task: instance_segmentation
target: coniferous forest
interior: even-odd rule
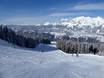
[[[78,55],[80,53],[85,53],[83,54],[89,53],[93,53],[94,55],[98,53],[100,51],[98,50],[102,50],[98,47],[100,46],[98,44],[92,43],[93,44],[89,43],[91,44],[87,43],[73,42],[72,42],[65,40],[57,40],[57,48],[61,50],[66,53],[69,53],[74,54],[74,53]],[[98,45],[98,46],[95,47],[94,45]]]
[[[4,40],[8,42],[21,47],[32,48],[36,47],[39,43],[51,44],[50,43],[52,42],[48,39],[44,39],[44,38],[40,40],[39,38],[35,38],[35,39],[30,37],[26,37],[22,35],[17,34],[16,32],[6,26],[2,26],[1,24],[0,29],[0,39]]]

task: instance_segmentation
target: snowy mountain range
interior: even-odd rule
[[[77,26],[81,27],[86,26],[90,26],[91,28],[95,27],[99,27],[100,26],[104,27],[104,18],[97,16],[99,17],[91,17],[79,16],[81,17],[76,17],[72,19],[61,19],[59,22],[55,23],[51,23],[47,22],[43,24],[46,25],[62,25],[70,27]]]
[[[65,35],[77,37],[81,36],[85,36],[90,37],[88,36],[93,37],[99,37],[99,36],[103,38],[104,40],[104,18],[100,17],[89,17],[79,16],[81,17],[77,17],[70,19],[62,19],[58,21],[60,22],[55,22],[53,23],[47,22],[43,24],[33,25],[25,25],[27,26],[23,25],[7,25],[7,26],[12,28],[14,30],[19,33],[31,33],[33,34],[34,32],[43,33],[50,33],[56,36],[57,38],[57,36],[61,36]]]

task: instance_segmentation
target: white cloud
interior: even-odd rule
[[[53,13],[48,16],[53,16],[57,17],[62,16],[77,16],[82,15],[80,16],[84,15],[88,15],[90,13],[86,12],[76,12],[78,13],[74,12],[69,13],[71,12],[61,12],[63,13],[59,12],[61,13]]]
[[[77,10],[104,10],[104,3],[91,3],[93,4],[87,3],[89,4],[80,4],[73,7],[72,9]]]
[[[0,24],[10,24],[23,25],[32,25],[43,24],[48,21],[51,22],[55,22],[59,20],[60,18],[61,20],[61,17],[57,17],[56,19],[56,17],[52,17],[48,15],[43,15],[45,16],[18,16],[8,17],[4,19],[0,20]]]
[[[1,24],[15,24],[26,25],[30,24],[28,25],[32,25],[45,22],[48,18],[44,16],[31,17],[30,15],[30,17],[28,16],[24,17],[20,16],[15,16],[13,17],[9,17],[6,19],[0,21]]]
[[[69,16],[73,14],[70,13],[53,13],[48,16]]]
[[[11,24],[24,25],[30,25],[39,24],[43,24],[45,22],[50,21],[48,22],[53,22],[57,21],[63,17],[66,16],[70,17],[71,16],[79,16],[86,15],[89,13],[83,12],[76,13],[74,12],[69,13],[67,12],[63,12],[61,13],[54,13],[44,16],[38,16],[36,17],[32,16],[34,17],[30,16],[15,16],[6,18],[2,20],[0,20],[0,24]],[[61,18],[61,16],[62,16],[62,17]]]
[[[12,18],[8,18],[1,21],[1,23],[6,24],[34,24],[34,22],[35,18],[29,17],[10,17]]]

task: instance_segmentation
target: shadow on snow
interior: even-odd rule
[[[51,52],[55,50],[57,50],[57,48],[51,45],[45,44],[39,44],[34,50],[34,51],[45,52]]]

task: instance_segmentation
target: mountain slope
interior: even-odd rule
[[[82,54],[78,57],[74,56],[69,55],[71,54],[66,54],[59,50],[54,45],[47,45],[41,44],[33,51],[17,49],[11,47],[7,47],[0,45],[0,78],[104,78],[104,57],[95,55],[96,56],[89,54],[85,54],[87,55]],[[42,52],[38,51],[42,49],[44,52],[40,51]],[[48,49],[49,47],[49,51]],[[53,49],[50,49],[51,48]]]

